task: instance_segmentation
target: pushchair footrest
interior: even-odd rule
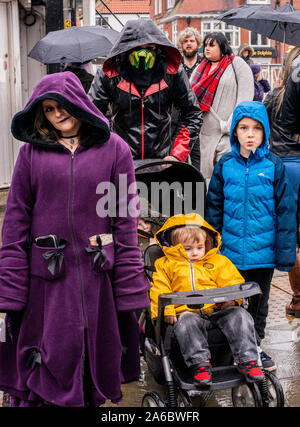
[[[196,387],[193,383],[193,376],[185,377],[173,367],[174,373],[176,378],[179,383],[180,388],[187,390],[195,390],[204,391],[211,390],[209,391],[226,389],[235,387],[245,383],[246,382],[245,378],[238,370],[236,366],[232,365],[233,366],[226,366],[216,367],[212,368],[212,385],[210,386]]]

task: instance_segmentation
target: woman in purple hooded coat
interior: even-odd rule
[[[78,79],[73,73],[65,72],[45,76],[36,87],[25,108],[14,116],[12,123],[12,133],[19,140],[27,142],[21,147],[14,171],[2,231],[2,247],[0,251],[0,312],[6,312],[6,338],[0,344],[0,389],[11,395],[13,404],[21,406],[38,406],[49,405],[73,407],[102,405],[107,399],[117,402],[121,399],[121,382],[138,379],[139,373],[138,330],[134,311],[149,305],[148,296],[148,282],[144,274],[140,251],[137,245],[137,215],[130,215],[126,209],[129,205],[138,205],[132,157],[127,144],[116,134],[110,133],[107,120],[87,97]],[[103,203],[105,183],[111,184],[110,195],[114,212],[109,216]],[[38,238],[52,235],[56,237]]]

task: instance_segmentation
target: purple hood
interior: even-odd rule
[[[12,130],[15,137],[27,142],[21,147],[14,171],[2,231],[2,246],[0,250],[0,312],[8,312],[7,342],[0,342],[0,389],[24,400],[44,400],[58,406],[84,406],[84,389],[88,371],[93,385],[93,400],[95,405],[103,404],[107,398],[115,402],[121,399],[121,381],[138,380],[140,368],[139,361],[139,331],[134,311],[149,305],[148,291],[149,283],[145,276],[140,250],[137,245],[137,217],[120,213],[127,195],[125,206],[136,201],[134,165],[129,147],[119,136],[109,131],[108,122],[87,97],[77,77],[69,72],[45,76],[37,86],[25,109],[13,117]],[[33,134],[34,113],[36,104],[47,97],[59,101],[69,113],[88,124],[89,135],[73,153],[54,141],[42,141]],[[112,184],[116,191],[114,203],[116,215],[102,214],[105,206],[102,183]],[[41,246],[36,241],[36,237],[57,235],[58,248]],[[101,245],[91,245],[90,236],[101,235]]]
[[[81,145],[88,146],[95,142],[94,135],[97,135],[97,144],[102,144],[108,140],[110,136],[109,123],[108,119],[102,114],[87,96],[78,77],[74,73],[66,71],[62,73],[57,73],[44,76],[35,88],[31,96],[24,109],[15,115],[12,121],[11,130],[14,137],[20,141],[29,142],[41,146],[49,146],[54,141],[48,140],[44,141],[37,138],[33,131],[35,111],[38,103],[45,99],[52,99],[60,103],[69,114],[82,121],[90,125],[89,137]],[[61,145],[55,145],[55,148],[62,149]]]

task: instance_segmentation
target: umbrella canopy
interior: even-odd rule
[[[35,59],[40,62],[46,64],[74,62],[81,63],[100,57],[105,57],[111,49],[119,34],[117,31],[99,26],[91,26],[77,27],[75,26],[67,29],[49,32],[45,37],[38,41],[30,52],[28,56]]]
[[[232,9],[217,17],[217,19],[225,22],[228,24],[247,29],[275,40],[295,46],[300,44],[300,11],[296,11],[290,3],[286,3],[277,9],[274,9],[270,6],[243,6]]]

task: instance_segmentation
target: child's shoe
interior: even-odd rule
[[[205,386],[210,386],[212,383],[212,376],[211,365],[209,361],[210,360],[199,363],[199,364],[194,366],[194,374],[193,381],[195,386],[200,386],[198,387]]]
[[[271,371],[273,371],[277,369],[277,367],[275,363],[270,356],[263,351],[260,351],[260,354],[261,360],[264,370]]]
[[[248,382],[262,381],[264,379],[264,375],[262,371],[258,366],[256,361],[251,361],[247,362],[241,363],[238,364],[238,368],[242,374],[244,374],[245,377]]]

